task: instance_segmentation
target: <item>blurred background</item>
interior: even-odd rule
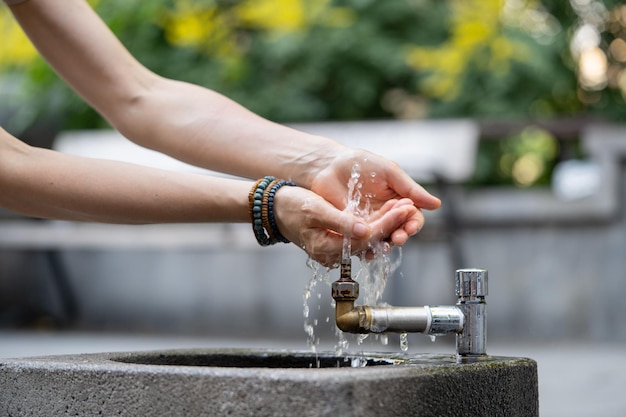
[[[427,214],[425,230],[392,256],[398,267],[388,283],[383,300],[395,305],[454,304],[453,270],[463,267],[481,267],[490,270],[489,339],[505,353],[556,359],[561,346],[577,347],[569,358],[578,358],[591,347],[622,353],[626,335],[626,255],[626,218],[624,212],[626,165],[626,4],[609,0],[446,0],[236,0],[91,0],[92,5],[131,52],[145,65],[161,75],[202,85],[225,94],[268,119],[313,130],[322,129],[333,137],[362,135],[376,125],[389,127],[396,153],[430,151],[443,162],[414,177],[445,202],[441,210]],[[10,212],[0,213],[0,327],[5,331],[100,332],[185,337],[279,340],[306,347],[303,313],[307,287],[319,292],[319,323],[332,314],[328,284],[310,282],[313,273],[302,250],[292,247],[259,248],[245,225],[155,226],[130,227],[86,225],[25,219]],[[72,144],[88,138],[97,157],[99,132],[111,132],[107,123],[70,91],[37,54],[5,8],[0,8],[0,125],[33,145],[72,151]],[[451,350],[451,339],[434,343],[417,334],[409,339],[416,351]],[[322,343],[335,344],[332,326],[319,324],[315,330]],[[614,381],[608,372],[584,381]],[[626,410],[624,401],[614,405],[615,415]],[[400,164],[406,169],[420,171],[408,160]],[[555,378],[567,367],[553,367]],[[388,141],[371,144],[384,150]]]

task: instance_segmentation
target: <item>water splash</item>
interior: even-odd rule
[[[360,179],[360,165],[356,162],[354,162],[352,167],[351,174],[348,184],[348,198],[347,205],[344,211],[358,216],[359,207],[361,198],[359,177]],[[343,239],[341,264],[347,264],[351,262],[352,251],[351,244],[351,236],[347,235],[344,235]]]
[[[308,268],[312,271],[312,275],[303,293],[303,306],[304,330],[307,336],[307,344],[311,350],[311,351],[316,352],[320,341],[315,332],[319,322],[311,313],[311,308],[310,303],[319,283],[326,283],[330,285],[328,270],[318,263],[309,258],[307,261]],[[321,300],[321,293],[318,293],[316,299]],[[318,302],[317,310],[320,310],[321,305]]]
[[[397,257],[389,249],[388,243],[381,241],[371,245],[368,249],[368,257],[365,252],[357,256],[357,261],[352,268],[353,277],[360,285],[360,295],[359,303],[369,305],[380,305],[388,279],[401,263],[402,255],[401,247],[396,249]],[[341,355],[349,350],[350,340],[355,340],[357,345],[362,345],[369,335],[346,335],[335,327],[334,321],[328,317],[324,320],[318,320],[313,318],[310,304],[315,297],[318,301],[317,311],[321,309],[320,301],[328,299],[326,295],[330,293],[331,280],[329,276],[330,270],[309,258],[307,265],[312,272],[312,276],[304,292],[303,299],[304,330],[307,335],[307,342],[310,348],[315,352],[320,341],[316,334],[316,328],[320,322],[330,323],[335,330],[337,341],[335,347],[336,354]],[[370,218],[372,211],[370,201],[373,195],[368,194],[362,195],[361,167],[358,162],[354,162],[348,182],[348,197],[345,210],[366,221]],[[344,236],[342,248],[342,263],[352,263],[352,242],[350,236]],[[385,346],[388,342],[388,337],[384,335],[376,335],[375,339]],[[317,288],[317,297],[311,296],[320,282],[324,284],[323,289]],[[375,180],[376,172],[370,172],[368,180]],[[331,306],[333,310],[335,301],[331,299]],[[326,291],[322,297],[322,290]]]
[[[356,368],[366,367],[368,362],[367,358],[364,358],[356,356],[351,359],[351,367]]]
[[[408,351],[408,334],[406,333],[401,333],[400,336],[400,347],[401,351],[406,352]]]
[[[336,355],[340,356],[344,354],[343,353],[347,351],[350,345],[349,342],[346,337],[346,334],[337,328],[336,330],[337,342],[335,346],[335,351]]]

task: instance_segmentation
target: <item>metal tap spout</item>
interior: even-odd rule
[[[332,283],[332,296],[336,303],[335,309],[336,311],[336,324],[339,329],[345,332],[352,333],[363,333],[359,331],[359,325],[361,313],[359,309],[355,309],[354,303],[359,297],[359,284],[351,278],[351,264],[350,260],[343,260],[341,266],[340,279]]]
[[[350,266],[342,262],[340,279],[332,283],[332,296],[336,303],[336,324],[340,330],[350,333],[423,333],[436,336],[448,334],[456,334],[457,342],[457,354],[464,356],[476,356],[485,354],[486,336],[486,311],[485,296],[487,292],[487,271],[478,269],[460,270],[456,272],[456,289],[458,300],[456,306],[395,307],[391,306],[354,306],[359,294],[359,284],[350,277]]]

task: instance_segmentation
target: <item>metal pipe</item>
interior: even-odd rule
[[[455,306],[394,307],[390,306],[355,306],[354,304],[359,294],[359,283],[343,275],[341,278],[332,284],[332,295],[336,302],[336,323],[339,329],[345,332],[354,333],[423,333],[435,335],[439,335],[462,332],[464,320],[463,312]]]
[[[336,324],[342,331],[350,333],[423,333],[431,335],[442,335],[460,333],[463,327],[464,316],[461,310],[455,306],[437,306],[409,307],[379,306],[354,306],[354,301],[336,301]]]
[[[403,333],[416,332],[420,333],[427,332],[430,327],[431,321],[430,310],[426,307],[393,307],[389,306],[381,307],[374,307],[365,306],[361,307],[366,311],[365,321],[360,325],[367,331],[373,333]]]
[[[391,306],[354,306],[359,294],[359,284],[350,277],[350,266],[342,264],[342,271],[340,279],[332,283],[332,295],[336,302],[336,324],[341,331],[352,333],[422,333],[434,335],[456,334],[457,354],[464,356],[478,356],[486,354],[486,308],[485,297],[487,293],[487,271],[480,269],[464,269],[456,271],[456,292],[458,299],[456,306],[395,307]]]

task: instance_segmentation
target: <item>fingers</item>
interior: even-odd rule
[[[400,196],[410,199],[417,207],[432,210],[439,208],[441,205],[441,200],[438,198],[432,195],[410,177],[398,166],[394,164],[393,168],[388,171],[388,176],[387,180],[391,189],[392,189]]]
[[[342,235],[349,236],[356,239],[367,239],[371,233],[371,228],[367,222],[351,213],[339,210],[331,204],[320,199],[315,210],[317,220],[314,224],[323,229],[328,229],[336,232]]]
[[[338,267],[340,263],[343,243],[343,236],[339,235],[335,233],[318,229],[310,229],[306,235],[305,240],[306,242],[303,248],[311,258],[325,267],[334,268]]]
[[[373,256],[374,252],[379,252],[379,245],[384,243],[388,250],[393,245],[404,245],[409,238],[420,230],[424,223],[423,215],[410,198],[390,199],[375,209],[367,220],[362,219],[351,213],[341,210],[320,196],[300,187],[284,187],[276,194],[275,211],[278,227],[284,235],[308,253],[311,258],[328,267],[335,267],[339,263],[343,245],[343,236],[351,236],[352,254],[363,253]]]
[[[412,204],[393,208],[378,221],[369,225],[371,231],[366,238],[351,240],[352,246],[352,255],[364,254],[366,258],[372,260],[377,254],[388,253],[393,245],[400,246],[404,244],[412,234],[402,227],[407,218],[414,219],[408,222],[424,224],[419,219],[422,215]],[[311,258],[323,265],[331,268],[338,267],[341,257],[344,235],[320,228],[311,228],[305,235],[303,248]]]
[[[424,220],[421,211],[414,206],[411,200],[407,199],[388,201],[382,208],[375,219],[366,224],[360,219],[348,213],[339,211],[329,204],[323,201],[312,211],[317,219],[309,224],[315,225],[308,236],[308,243],[304,246],[311,257],[326,266],[336,266],[340,259],[344,235],[352,236],[352,254],[365,253],[370,258],[381,251],[380,244],[385,245],[386,251],[390,250],[391,245],[401,246],[422,227]],[[366,227],[368,231],[361,234],[355,233],[355,229],[361,226]],[[328,230],[330,226],[336,233]],[[372,251],[375,246],[378,250]]]
[[[330,203],[310,191],[297,187],[283,187],[280,192],[276,193],[275,202],[275,214],[278,227],[284,235],[294,243],[306,251],[311,258],[327,267],[334,267],[338,265],[341,256],[343,244],[343,236],[350,236],[359,241],[366,241],[371,235],[370,225],[363,220],[350,213],[339,210]]]
[[[375,242],[389,239],[388,240],[395,245],[403,245],[411,235],[415,234],[421,227],[423,223],[423,215],[413,204],[409,204],[398,202],[395,206],[388,211],[377,220],[370,224],[371,233],[368,239],[359,241],[353,242],[353,249],[358,250],[364,250]]]
[[[404,229],[396,229],[390,236],[391,240],[394,244],[399,246],[404,245],[410,236]]]
[[[409,198],[404,198],[399,200],[397,199],[392,199],[388,200],[377,210],[367,219],[371,222],[377,220],[381,218],[391,210],[396,207],[399,207],[405,205],[413,205],[413,203]]]
[[[424,218],[422,212],[414,206],[410,199],[407,198],[396,201],[390,208],[388,208],[381,218],[385,220],[381,227],[390,228],[381,231],[382,234],[389,235],[390,240],[396,245],[403,245],[407,241],[409,237],[415,235],[422,227],[424,223]],[[402,207],[406,208],[403,210],[397,210]]]
[[[398,185],[391,185],[401,195],[408,198],[418,207],[430,210],[438,209],[441,205],[441,200],[427,192],[423,187],[411,179],[407,175],[407,178],[398,179]]]

